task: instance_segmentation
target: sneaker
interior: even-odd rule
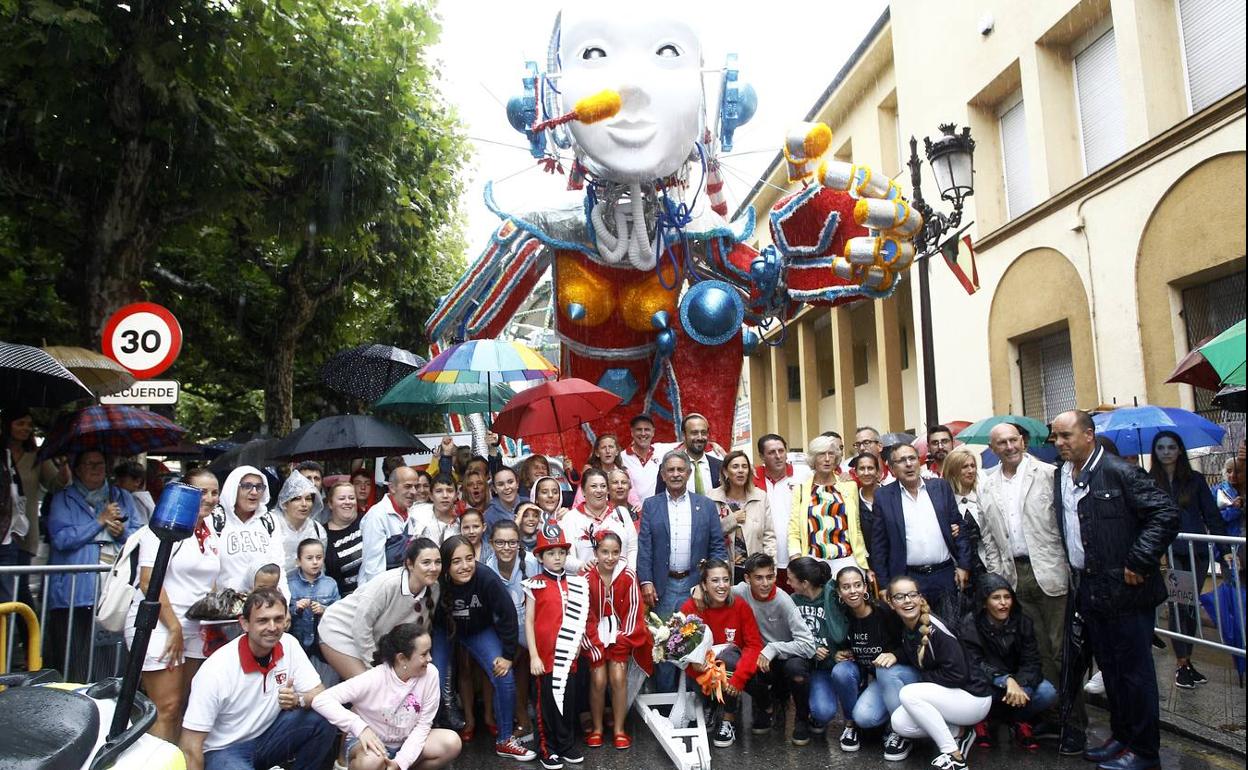
[[[808,719],[795,719],[793,732],[791,739],[792,744],[796,746],[804,746],[810,743],[811,739],[811,731]]]
[[[772,728],[772,716],[770,712],[759,709],[754,711],[751,728],[751,732],[756,735],[763,735],[769,733]]]
[[[732,746],[735,742],[735,728],[734,723],[721,719],[712,739],[713,746],[720,748],[724,748]]]
[[[883,755],[885,760],[890,761],[904,761],[910,755],[913,746],[912,741],[899,735],[897,732],[890,731],[885,738]]]
[[[1087,745],[1086,734],[1081,730],[1074,727],[1068,726],[1063,728],[1058,751],[1061,756],[1081,756],[1086,749]]]
[[[976,731],[968,728],[963,730],[962,735],[957,738],[958,749],[962,756],[961,762],[963,767],[971,752],[971,748],[975,745],[976,739]]]
[[[567,764],[580,764],[584,762],[584,755],[575,750],[573,750],[560,756],[560,759]]]
[[[506,741],[495,743],[495,752],[498,756],[511,758],[523,762],[531,761],[537,757],[537,754],[532,750],[523,746],[513,738],[510,738]],[[551,768],[551,770],[557,770],[562,767],[562,763],[559,763],[556,768]]]
[[[564,765],[560,758],[556,755],[552,755],[548,757],[541,757],[540,762],[541,766],[546,770],[563,770]]]
[[[966,770],[967,764],[964,759],[960,760],[956,759],[950,754],[942,753],[931,761],[930,766],[939,770]]]
[[[1011,730],[1015,744],[1020,748],[1029,751],[1037,751],[1039,748],[1039,744],[1033,733],[1032,726],[1028,723],[1024,721],[1018,721],[1011,726]]]
[[[975,745],[981,748],[988,749],[993,747],[994,741],[987,719],[974,725]]]
[[[1188,690],[1195,689],[1196,683],[1192,676],[1190,667],[1181,667],[1176,669],[1175,678],[1175,686],[1179,688]]]
[[[1103,672],[1099,670],[1088,680],[1084,687],[1085,693],[1095,695],[1105,695],[1105,687],[1103,679]]]
[[[1162,650],[1166,649],[1166,644],[1155,632],[1152,636],[1151,643],[1153,647],[1157,649]]]
[[[1197,670],[1189,663],[1186,667],[1194,683],[1198,685],[1208,684],[1208,678]]]
[[[842,751],[850,753],[859,751],[861,745],[857,727],[853,724],[846,724],[842,732],[839,740],[839,744]]]

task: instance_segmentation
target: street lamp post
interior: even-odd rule
[[[914,238],[916,257],[919,263],[921,342],[924,363],[923,378],[925,415],[928,426],[938,424],[938,412],[928,259],[939,251],[943,234],[960,227],[965,198],[973,194],[973,154],[975,145],[968,126],[956,133],[956,124],[940,124],[942,135],[934,142],[929,138],[924,138],[924,148],[942,199],[953,203],[953,212],[948,215],[934,210],[923,198],[921,188],[921,161],[917,153],[917,140],[911,136],[909,166],[912,191],[911,205],[923,216],[924,224]]]

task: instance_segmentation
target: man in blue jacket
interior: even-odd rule
[[[728,556],[716,506],[710,499],[687,489],[691,464],[685,452],[673,451],[665,455],[660,466],[660,476],[667,490],[644,500],[637,550],[637,574],[643,600],[665,620],[687,599],[698,580],[698,565],[702,560],[712,557],[727,560]],[[674,691],[678,671],[669,664],[662,664],[656,673],[660,691]]]
[[[890,580],[897,575],[911,575],[935,612],[951,622],[956,621],[956,591],[968,584],[972,557],[969,539],[960,526],[960,514],[950,485],[942,479],[923,479],[917,451],[910,445],[896,445],[887,452],[888,466],[899,482],[882,487],[876,493],[873,509],[875,520],[871,535],[871,565],[877,576],[882,598]]]

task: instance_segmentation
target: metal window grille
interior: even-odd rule
[[[1019,362],[1023,391],[1023,414],[1047,423],[1059,413],[1077,406],[1069,330],[1064,329],[1019,344]]]

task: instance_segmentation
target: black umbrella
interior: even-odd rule
[[[880,439],[882,447],[889,447],[897,445],[913,445],[916,440],[916,436],[908,433],[900,432],[890,432],[882,435]]]
[[[260,438],[236,446],[232,448],[215,458],[209,465],[209,469],[216,473],[224,473],[240,466],[247,465],[262,468],[270,462],[280,440],[276,438]]]
[[[415,436],[400,427],[368,415],[342,415],[323,418],[298,429],[282,440],[275,449],[272,460],[352,458],[430,452],[429,448]]]
[[[426,364],[426,360],[406,350],[389,345],[375,344],[365,344],[335,353],[322,367],[320,373],[322,382],[336,391],[359,398],[370,403],[378,400],[400,381]]]
[[[1248,398],[1245,393],[1248,393],[1243,386],[1234,385],[1222,388],[1212,400],[1212,404],[1227,411],[1241,413],[1248,411]]]
[[[83,399],[93,399],[94,395],[81,381],[64,366],[45,351],[30,346],[0,342],[0,406],[18,406],[49,407]]]

